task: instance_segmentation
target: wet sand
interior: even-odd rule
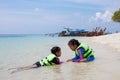
[[[99,43],[99,39],[100,40],[102,36],[100,37],[94,37],[86,38],[81,40],[80,37],[76,38],[77,39],[81,42],[88,44],[91,48],[92,47],[95,52],[95,60],[93,62],[85,63],[81,63],[65,62],[66,61],[68,59],[73,57],[74,56],[74,52],[72,52],[66,44],[68,42],[64,41],[64,40],[59,43],[62,49],[62,55],[60,59],[64,62],[63,64],[54,66],[45,67],[41,67],[36,69],[21,71],[17,72],[13,74],[10,74],[11,71],[6,70],[10,67],[3,68],[5,69],[0,69],[0,80],[103,80],[101,79],[110,80],[119,80],[120,78],[119,73],[120,75],[120,67],[119,69],[120,63],[120,51],[119,53],[120,48],[119,46],[116,51],[116,48],[110,48],[109,48],[107,44],[108,40],[105,39],[107,38],[107,39],[112,36],[111,35],[107,35],[107,37],[105,36],[106,37],[102,38],[102,42],[105,42],[105,44],[103,43]],[[112,40],[114,41],[109,41],[109,43],[111,42],[115,43],[116,41]],[[31,60],[32,58],[34,56],[31,56]],[[118,41],[119,43],[119,40]],[[112,46],[112,43],[111,44]]]

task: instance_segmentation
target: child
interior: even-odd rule
[[[37,62],[32,65],[23,67],[16,68],[12,68],[8,70],[14,69],[16,70],[12,72],[12,73],[16,72],[20,70],[26,70],[34,68],[37,68],[41,66],[48,66],[56,64],[60,64],[61,63],[58,57],[62,56],[61,55],[61,51],[60,47],[56,47],[58,46],[54,47],[51,49],[51,54],[49,55],[45,58]]]
[[[94,59],[94,51],[86,45],[82,43],[79,43],[79,41],[75,39],[71,39],[68,43],[68,45],[72,51],[75,51],[75,57],[71,59],[68,59],[67,62],[71,62],[69,61],[76,62],[87,62],[95,60]]]

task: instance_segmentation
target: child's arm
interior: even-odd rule
[[[75,55],[75,57],[71,59],[68,59],[67,62],[74,62],[74,61],[79,59],[79,56]]]
[[[56,64],[60,64],[64,62],[62,62],[58,59],[60,58],[55,58],[51,61],[54,62]]]
[[[94,56],[93,55],[87,58],[83,58],[85,59],[80,60],[80,62],[89,62],[94,60]]]
[[[85,58],[83,59],[79,59],[74,61],[71,59],[67,60],[67,62],[87,62],[87,59]]]
[[[87,62],[87,59],[85,58],[83,59],[81,59],[80,62]]]
[[[73,60],[72,59],[68,59],[67,62],[73,62]]]
[[[73,62],[75,60],[79,59],[79,56],[75,55],[75,57],[71,59],[68,59],[67,62]]]
[[[77,55],[73,58],[66,61],[68,62],[72,61],[73,62],[80,62],[82,60],[80,59],[84,59],[83,58],[82,54],[81,49],[78,49],[78,51],[79,55]]]
[[[83,58],[81,49],[78,49],[79,56],[78,59],[73,60],[73,62],[80,62]]]

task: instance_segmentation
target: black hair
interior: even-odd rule
[[[75,39],[71,39],[68,43],[68,45],[74,45],[72,46],[76,45],[79,46],[80,45],[79,41]]]
[[[62,49],[60,47],[56,46],[51,49],[51,53],[56,54],[56,52],[58,52]]]

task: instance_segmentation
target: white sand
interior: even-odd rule
[[[120,52],[120,33],[116,33],[116,34],[105,35],[96,37],[93,37],[92,40],[94,42],[100,43],[105,45],[111,47],[111,49],[114,49]]]

